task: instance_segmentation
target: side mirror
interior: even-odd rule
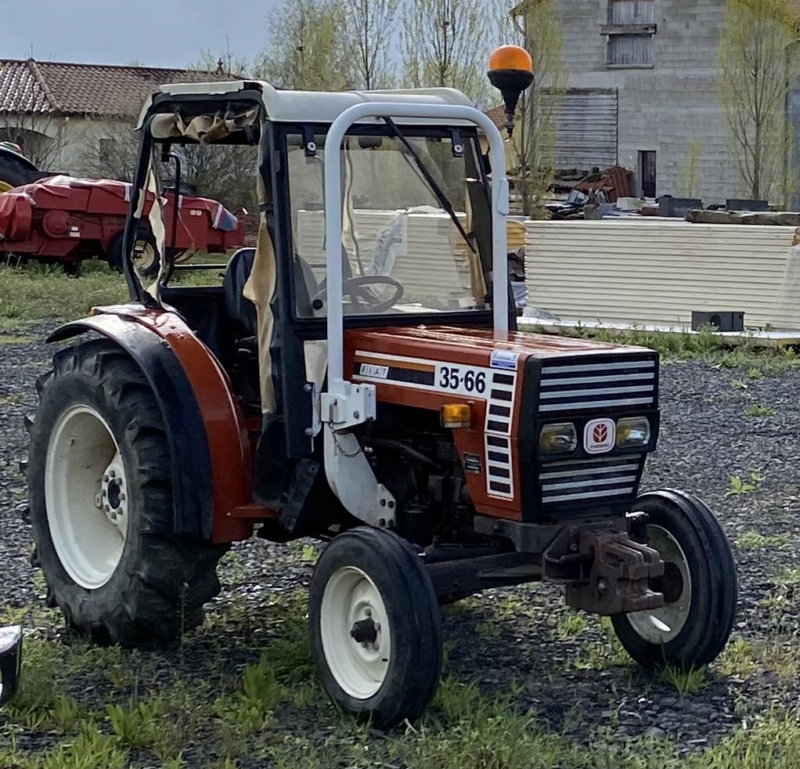
[[[505,109],[505,125],[509,138],[512,136],[515,111],[521,94],[533,83],[534,77],[533,63],[530,55],[524,48],[514,45],[505,45],[495,49],[490,58],[488,76],[491,83],[500,91],[504,101]]]
[[[15,695],[19,686],[21,672],[22,654],[22,628],[18,626],[0,627],[0,706],[9,702]]]

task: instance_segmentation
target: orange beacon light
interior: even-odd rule
[[[530,55],[524,48],[514,45],[502,45],[490,55],[488,76],[490,81],[502,94],[504,101],[506,122],[505,126],[510,137],[513,131],[513,123],[514,115],[521,93],[531,85],[534,79],[533,61]]]

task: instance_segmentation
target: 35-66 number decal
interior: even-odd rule
[[[436,386],[451,392],[463,394],[481,395],[485,393],[487,388],[487,370],[480,368],[438,364],[436,371]]]

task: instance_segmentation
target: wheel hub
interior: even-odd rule
[[[664,570],[664,575],[651,581],[651,589],[655,592],[663,593],[665,603],[670,604],[674,603],[680,599],[684,587],[683,576],[680,569],[675,563],[670,561],[665,563]]]
[[[364,647],[368,645],[373,645],[376,650],[378,647],[377,642],[380,625],[375,623],[371,616],[371,611],[367,610],[368,616],[364,619],[356,621],[350,630],[350,634],[354,641]]]
[[[119,455],[117,455],[104,472],[102,481],[100,494],[97,503],[109,520],[115,525],[120,526],[125,522],[127,515],[127,497],[124,470],[121,464]]]

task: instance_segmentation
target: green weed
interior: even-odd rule
[[[728,491],[726,493],[727,496],[739,496],[745,494],[753,493],[757,489],[758,485],[764,478],[759,471],[752,471],[749,476],[749,480],[744,480],[739,476],[730,476]]]

